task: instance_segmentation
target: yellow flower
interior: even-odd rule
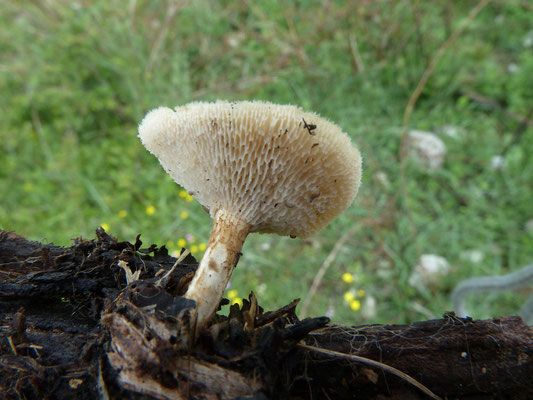
[[[346,283],[352,283],[354,280],[354,278],[352,274],[348,272],[344,272],[346,273],[342,274],[341,279]]]
[[[353,311],[357,311],[361,308],[361,304],[359,300],[353,299],[355,300],[350,301],[350,307]]]
[[[174,247],[174,243],[173,241],[169,241],[166,243],[166,247],[168,248],[172,248]]]
[[[198,252],[198,246],[196,245],[192,245],[190,248],[191,253],[195,254],[196,253]]]
[[[151,215],[152,215],[156,212],[156,208],[152,205],[149,206],[145,208],[147,209],[145,210],[146,214],[150,216]]]
[[[187,191],[186,191],[182,189],[181,191],[180,189],[179,196],[179,197],[184,198],[186,198],[188,195]]]
[[[237,298],[238,298],[238,291],[234,289],[227,291],[227,295],[228,299],[233,300]]]
[[[187,211],[183,211],[180,213],[180,217],[183,219],[187,219],[189,216],[188,212]]]
[[[187,241],[184,239],[182,238],[180,239],[176,242],[178,246],[178,247],[183,248],[187,245]]]
[[[243,304],[242,299],[238,298],[236,298],[232,300],[232,304],[238,304],[241,308]]]
[[[361,289],[357,290],[357,296],[360,298],[364,297],[366,295],[366,291],[364,289]]]
[[[349,303],[355,299],[355,295],[350,291],[347,292],[343,295],[345,301]]]
[[[177,250],[176,250],[172,252],[171,255],[171,256],[175,258],[179,258],[180,254],[181,253]]]
[[[124,210],[120,210],[118,214],[118,215],[120,218],[124,218],[126,217],[128,213],[127,211],[123,209]]]
[[[200,243],[198,246],[199,250],[203,252],[204,251],[206,250],[206,244],[204,243]]]
[[[104,231],[108,232],[110,228],[109,224],[105,223],[102,223],[101,226],[102,229],[104,229]]]
[[[186,202],[191,202],[195,199],[192,196],[187,193],[187,194],[185,198]]]

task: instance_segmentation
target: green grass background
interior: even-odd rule
[[[448,49],[434,70],[414,109],[408,128],[437,132],[449,148],[443,168],[429,175],[410,160],[406,160],[405,179],[401,178],[400,147],[403,115],[410,96],[436,52],[477,3],[473,1],[372,0],[350,1],[132,1],[0,0],[0,227],[36,240],[68,245],[73,237],[94,238],[94,228],[103,224],[121,240],[132,240],[140,232],[145,243],[167,244],[176,251],[178,239],[190,238],[187,247],[207,242],[212,222],[199,205],[179,196],[180,190],[136,138],[138,124],[148,110],[159,105],[174,106],[197,100],[258,99],[299,105],[337,122],[364,154],[363,184],[354,205],[323,231],[306,240],[257,234],[249,236],[230,286],[242,296],[254,289],[263,307],[271,309],[308,294],[312,280],[337,241],[354,226],[358,227],[336,256],[311,303],[309,315],[331,314],[336,322],[352,324],[372,322],[398,323],[434,317],[451,308],[449,292],[457,282],[470,276],[504,274],[533,261],[533,233],[525,225],[533,216],[533,134],[531,124],[518,122],[533,112],[533,7],[527,0],[492,1]],[[469,304],[475,318],[514,313],[526,298],[526,291],[475,297]],[[425,288],[412,288],[407,281],[422,253],[444,255],[452,267],[448,274]],[[361,310],[353,311],[343,299],[344,292],[360,290]],[[505,159],[502,169],[491,168],[491,158],[500,155]],[[464,255],[473,250],[483,253],[479,263]],[[355,282],[347,283],[340,278],[345,271],[354,274]],[[456,138],[441,134],[451,126],[458,133]],[[361,60],[356,62],[355,44]]]

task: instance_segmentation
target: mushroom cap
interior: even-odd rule
[[[197,102],[172,109],[161,107],[150,111],[139,125],[139,137],[146,148],[157,157],[168,174],[210,211],[212,218],[221,209],[236,215],[251,226],[251,231],[304,237],[321,229],[351,204],[359,187],[362,167],[360,153],[338,126],[313,113],[305,112],[298,107],[258,101],[229,102],[219,101],[213,103]]]

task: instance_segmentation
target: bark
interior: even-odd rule
[[[375,325],[350,327],[331,324],[325,317],[299,321],[295,313],[297,300],[275,312],[264,312],[252,294],[242,307],[232,306],[229,316],[216,315],[205,330],[195,337],[194,303],[182,297],[198,265],[192,256],[185,257],[167,277],[176,261],[164,247],[151,246],[143,250],[139,236],[134,243],[120,242],[99,229],[95,240],[77,240],[68,248],[31,242],[11,232],[0,231],[0,392],[5,398],[154,399],[419,399],[430,398],[417,387],[381,368],[347,358],[346,353],[377,360],[409,375],[441,397],[468,399],[533,399],[533,331],[517,317],[477,321],[455,317],[451,312],[440,319],[404,325]],[[140,271],[139,279],[127,286],[125,269]],[[328,354],[310,350],[308,346],[326,349]]]

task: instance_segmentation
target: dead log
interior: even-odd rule
[[[330,324],[327,318],[299,320],[295,313],[297,300],[275,312],[264,312],[252,294],[241,308],[232,305],[228,316],[217,315],[200,337],[192,337],[193,327],[189,311],[194,305],[182,297],[197,265],[193,257],[187,256],[173,269],[176,261],[164,247],[151,246],[144,250],[139,236],[134,243],[120,242],[99,229],[94,240],[77,240],[68,248],[31,242],[11,232],[0,231],[0,392],[4,398],[155,399],[385,399],[421,399],[430,397],[417,387],[381,368],[354,360],[351,354],[379,361],[408,375],[440,397],[466,399],[533,399],[533,331],[517,317],[479,321],[457,318],[449,312],[441,319],[404,325],[375,325],[352,327]],[[139,279],[127,286],[125,268],[140,272]]]

